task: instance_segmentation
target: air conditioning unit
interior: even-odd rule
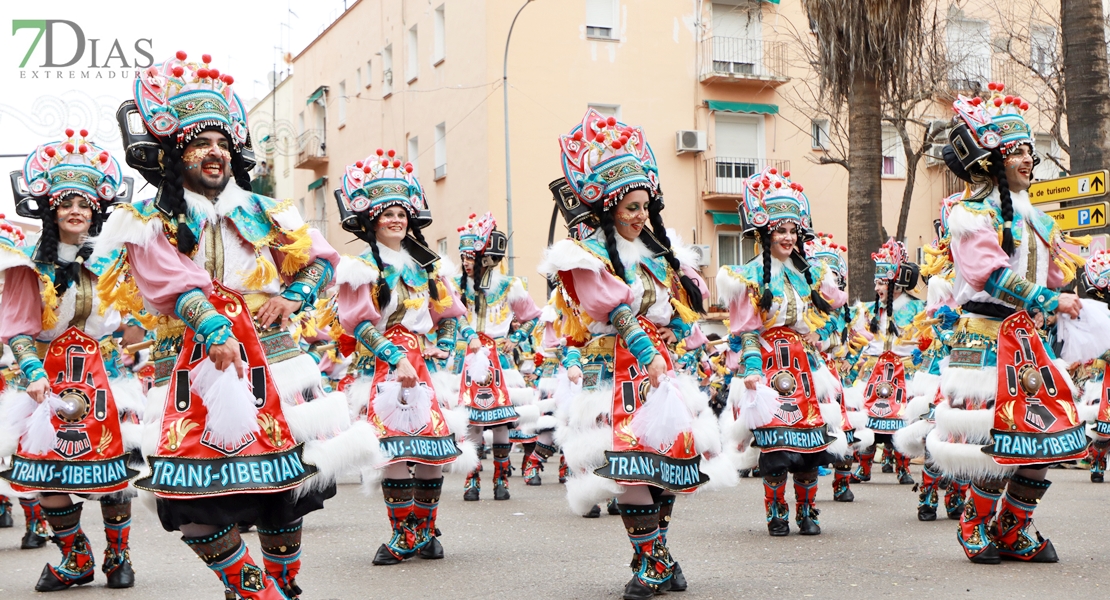
[[[932,141],[926,149],[924,155],[925,167],[932,167],[944,165],[944,161],[942,157],[942,149],[948,142],[951,120],[936,119],[930,122],[929,129],[933,134]]]
[[[678,130],[676,133],[676,153],[681,154],[691,152],[703,152],[707,149],[706,133],[702,131],[692,130]]]
[[[697,264],[699,267],[710,266],[712,257],[711,252],[711,246],[707,245],[693,245],[689,247],[697,254]]]

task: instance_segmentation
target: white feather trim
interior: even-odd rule
[[[1097,404],[1087,404],[1077,404],[1077,410],[1078,416],[1081,421],[1087,423],[1092,424],[1097,420],[1099,405]]]
[[[943,305],[948,304],[954,301],[954,289],[952,283],[942,276],[934,276],[929,279],[927,290],[927,311],[934,311]]]
[[[972,213],[961,203],[956,203],[951,209],[947,222],[949,232],[956,244],[961,238],[983,231],[995,234],[992,220],[988,215]]]
[[[840,431],[832,432],[833,441],[826,449],[827,452],[833,456],[839,461],[851,455],[852,451],[848,444],[847,439],[844,433]]]
[[[580,246],[572,240],[565,239],[556,242],[545,250],[543,259],[536,269],[539,273],[546,276],[554,275],[561,271],[567,271],[577,269],[581,269],[598,272],[604,269],[604,263],[597,257]]]
[[[874,432],[866,428],[867,418],[866,412],[858,411],[849,411],[847,414],[849,422],[854,430],[854,434],[857,440],[852,446],[853,449],[859,450],[871,447],[874,443]]]
[[[316,362],[306,354],[301,354],[271,365],[269,372],[283,403],[288,405],[296,402],[298,396],[309,390],[316,390],[321,387],[322,376]]]
[[[1071,394],[1072,401],[1073,400],[1080,397],[1080,393],[1076,387],[1073,379],[1069,374],[1068,363],[1060,358],[1055,358],[1053,362],[1060,374],[1062,379],[1065,381]]]
[[[994,400],[997,390],[997,367],[987,367],[976,369],[950,367],[943,370],[940,379],[940,386],[942,394],[956,405],[962,405],[965,398],[981,401]]]
[[[520,405],[515,407],[519,418],[517,422],[517,426],[523,428],[529,428],[535,425],[539,418],[540,413],[537,407],[533,405]]]
[[[517,407],[519,413],[521,408],[530,407],[536,409],[538,419],[539,410],[535,407],[536,397],[536,392],[531,388],[510,388],[508,391],[510,400],[515,407]]]
[[[700,454],[718,454],[722,452],[722,438],[719,421],[711,410],[704,410],[699,413],[692,424],[691,429],[695,442],[695,451]]]
[[[293,203],[289,203],[284,209],[276,212],[270,212],[269,215],[274,222],[283,229],[289,231],[294,231],[302,227],[305,223],[302,216]]]
[[[458,405],[454,408],[449,410],[441,410],[449,430],[458,439],[465,439],[468,433],[469,421],[469,409],[464,405]]]
[[[351,470],[384,462],[379,444],[373,428],[367,421],[361,421],[351,425],[349,429],[327,440],[314,440],[304,443],[304,461],[317,467],[318,473],[295,489],[294,496],[299,497],[311,491],[320,491],[335,482],[338,477]]]
[[[898,451],[912,458],[925,457],[925,442],[926,436],[934,429],[934,424],[925,420],[917,420],[896,431],[893,435],[893,443]]]
[[[142,440],[142,452],[144,456],[156,456],[162,430],[162,422],[168,391],[168,385],[162,385],[151,389],[147,394],[147,402],[144,410]]]
[[[840,405],[835,402],[826,402],[824,403],[819,403],[819,407],[822,418],[829,428],[830,433],[837,433],[842,431],[842,413]]]
[[[511,388],[526,388],[527,386],[522,374],[516,369],[503,369],[502,372],[503,377],[506,387]]]
[[[440,256],[436,265],[438,277],[445,278],[450,281],[461,274],[461,271],[458,265],[449,258],[444,256]]]
[[[129,412],[135,414],[141,421],[146,401],[142,392],[142,385],[136,377],[120,377],[109,380],[109,383],[117,409],[120,413]]]
[[[750,470],[758,466],[759,457],[761,456],[761,452],[759,448],[753,446],[749,446],[744,451],[739,453],[738,457],[734,463],[737,470]]]
[[[163,232],[163,225],[161,219],[156,217],[150,219],[144,223],[135,213],[127,209],[114,210],[103,226],[100,235],[94,239],[94,249],[88,261],[92,261],[105,257],[126,244],[130,244],[141,247],[145,246],[158,235]]]
[[[379,277],[379,273],[376,267],[366,262],[359,258],[345,255],[341,256],[339,265],[335,273],[335,284],[347,284],[353,288],[376,283]]]
[[[932,401],[940,384],[940,376],[923,371],[918,371],[907,383],[907,392],[911,398],[924,397],[929,401]]]
[[[8,248],[4,250],[0,250],[0,274],[11,268],[19,266],[23,266],[31,269],[35,268],[34,263],[29,256],[18,250]]]
[[[346,398],[343,393],[335,392],[317,398],[310,402],[293,405],[284,405],[282,409],[291,432],[295,440],[302,442],[328,438],[342,431],[349,429],[352,425]]]
[[[862,411],[864,408],[864,399],[865,383],[861,382],[857,383],[843,390],[843,395],[844,405],[849,411],[849,416],[852,411]]]
[[[569,404],[570,408],[565,418],[557,415],[561,422],[566,422],[571,429],[591,429],[596,427],[599,418],[609,416],[612,408],[613,390],[609,384],[594,390],[584,391],[572,398]]]
[[[586,431],[581,431],[569,438],[565,438],[561,444],[563,454],[569,468],[573,471],[591,471],[605,464],[605,451],[612,449],[612,434],[610,428],[608,426]]]
[[[834,398],[840,392],[842,387],[839,381],[831,372],[827,365],[822,364],[819,369],[813,372],[815,393],[818,400],[822,401]]]
[[[381,491],[378,485],[382,478],[384,473],[384,469],[375,467],[365,467],[360,470],[361,483],[360,488],[361,493],[367,496],[374,496],[376,493],[380,498]]]
[[[623,493],[624,488],[612,480],[601,477],[591,472],[575,474],[569,477],[565,485],[568,504],[572,512],[578,515],[583,515],[590,511],[594,506]]]
[[[350,418],[351,422],[359,420],[362,416],[364,410],[367,410],[369,403],[370,395],[373,388],[371,377],[360,377],[345,388],[345,393],[348,402]]]
[[[558,422],[553,415],[543,415],[538,418],[532,429],[536,432],[552,431],[556,429],[558,425]]]
[[[1093,405],[1097,406],[1101,399],[1103,384],[1101,380],[1090,380],[1084,383],[1084,390],[1081,399],[1076,403],[1079,405]]]
[[[475,445],[471,440],[461,440],[457,444],[462,454],[446,466],[444,470],[449,473],[464,475],[470,473],[477,467],[480,462]]]
[[[968,444],[979,446],[991,443],[992,439],[991,429],[994,421],[994,413],[993,409],[970,410],[952,407],[943,402],[936,405],[935,414],[936,431],[941,440],[960,440]]]
[[[455,374],[444,371],[432,371],[430,377],[440,406],[448,409],[453,408],[458,404],[459,398],[459,392],[460,376]]]
[[[141,450],[144,427],[141,423],[121,422],[120,425],[121,436],[125,451],[129,452],[137,449]]]
[[[748,293],[747,285],[733,275],[728,267],[722,267],[719,271],[716,278],[716,286],[718,301],[722,306],[729,306],[732,301]]]
[[[726,452],[715,456],[710,459],[702,458],[699,467],[700,471],[709,477],[709,481],[697,488],[697,493],[717,491],[737,486],[739,482],[738,470],[735,465],[740,453],[733,448]]]
[[[936,429],[927,434],[926,445],[931,460],[945,475],[963,478],[982,478],[989,477],[1000,478],[1008,476],[1015,471],[1017,467],[1005,467],[995,462],[992,457],[982,452],[979,445],[945,441]]]

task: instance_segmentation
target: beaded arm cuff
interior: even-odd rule
[[[1038,309],[1044,312],[1053,312],[1057,308],[1059,294],[1049,289],[1031,282],[1020,276],[1007,266],[995,270],[988,279],[983,289],[993,297],[1021,309]]]
[[[539,318],[537,318],[523,323],[509,336],[509,340],[513,343],[518,345],[530,338]]]
[[[298,312],[315,305],[320,291],[330,282],[334,274],[331,264],[323,259],[317,259],[297,273],[281,295],[285,299],[301,303],[301,307]]]
[[[218,313],[199,288],[195,288],[179,296],[175,308],[175,313],[195,334],[194,340],[205,345],[206,351],[210,351],[212,345],[224,344],[231,336],[231,323],[226,317]]]
[[[620,304],[609,315],[610,322],[624,341],[631,353],[635,356],[640,364],[645,366],[651,363],[657,354],[651,339],[640,326],[630,307],[626,304]]]
[[[562,365],[566,370],[576,366],[581,367],[581,350],[577,347],[567,347],[564,352],[564,356],[562,361]]]
[[[477,332],[471,327],[467,324],[464,324],[462,328],[458,332],[459,336],[468,344],[474,340],[477,336]]]
[[[29,335],[19,335],[10,338],[8,343],[23,375],[30,383],[46,377],[42,362],[37,355],[35,342]]]
[[[442,319],[439,323],[437,330],[437,337],[436,348],[442,351],[451,352],[455,348],[458,330],[458,322],[457,318]]]
[[[396,366],[404,356],[403,351],[386,338],[367,320],[355,328],[354,335],[358,340],[378,358],[386,362],[392,366]]]
[[[730,334],[728,338],[729,348],[733,353],[740,355],[743,368],[743,376],[762,374],[762,354],[760,346],[759,335],[755,332],[745,332],[738,335]]]

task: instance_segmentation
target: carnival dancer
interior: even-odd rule
[[[524,385],[524,381],[512,360],[513,349],[530,337],[540,313],[520,278],[502,275],[497,269],[506,252],[508,238],[498,230],[492,212],[479,217],[472,213],[467,223],[459,228],[462,271],[457,282],[467,311],[458,335],[467,342],[467,353],[460,385],[460,401],[469,408],[470,439],[481,444],[483,431],[491,431],[494,466],[494,500],[510,500],[508,488],[511,443],[508,429],[516,427],[519,420],[517,405],[534,404],[535,393]],[[463,499],[476,502],[480,497],[480,469],[476,468],[465,480]],[[515,318],[521,325],[512,333],[509,329]]]
[[[254,165],[244,109],[232,87],[233,77],[213,67],[209,54],[190,61],[184,52],[140,72],[134,84],[134,100],[125,102],[117,112],[129,164],[159,188],[157,196],[115,209],[96,248],[96,257],[123,245],[127,260],[114,263],[117,296],[138,299],[157,320],[156,385],[149,394],[143,445],[151,470],[135,487],[155,493],[160,521],[166,531],[182,531],[182,538],[213,571],[229,593],[244,598],[295,598],[302,592],[296,580],[300,567],[302,518],[335,493],[334,475],[377,454],[368,426],[350,425],[344,396],[322,392],[317,364],[297,347],[288,329],[291,315],[311,308],[331,282],[339,257],[318,231],[309,228],[290,203],[250,193],[249,169]],[[263,554],[260,569],[242,541],[236,523],[257,523]],[[184,475],[201,467],[227,476],[200,481]]]
[[[137,385],[126,387],[119,380],[119,356],[113,335],[122,322],[116,306],[98,297],[96,287],[110,262],[89,260],[93,247],[87,238],[100,232],[107,208],[115,202],[126,202],[130,195],[130,179],[125,180],[114,157],[88,139],[88,132],[66,129],[66,139],[41,145],[27,157],[23,169],[12,180],[19,215],[42,220],[42,234],[35,246],[0,243],[0,267],[5,273],[5,292],[0,303],[0,341],[9,344],[26,382],[26,394],[7,393],[3,407],[0,453],[13,456],[11,468],[0,474],[17,493],[37,495],[43,516],[49,522],[64,557],[60,565],[46,565],[36,585],[36,591],[56,591],[94,581],[95,562],[80,522],[83,503],[73,503],[70,493],[100,501],[107,542],[102,568],[110,588],[131,588],[135,583],[129,550],[131,499],[128,482],[139,474],[127,465],[127,452],[140,446],[141,434],[136,428],[122,428],[120,416],[125,410],[141,412],[143,399]],[[66,474],[96,473],[91,480]]]
[[[751,446],[759,448],[759,469],[763,478],[769,535],[788,536],[789,528],[785,486],[788,472],[793,473],[797,508],[795,520],[802,535],[817,535],[821,532],[815,504],[819,467],[841,459],[849,451],[841,429],[842,410],[836,396],[840,388],[816,346],[827,314],[844,304],[847,295],[838,288],[833,272],[805,259],[804,242],[813,235],[808,200],[801,185],[790,180],[788,172],[781,174],[772,167],[743,181],[744,197],[739,209],[746,234],[758,236],[762,255],[743,266],[722,266],[716,281],[720,302],[730,308],[729,362],[736,368],[730,400],[737,423],[755,435]]]
[[[541,473],[548,458],[559,452],[558,482],[565,483],[568,471],[565,458],[554,439],[558,421],[554,413],[557,402],[554,396],[559,387],[559,382],[566,377],[565,370],[561,368],[562,353],[565,341],[557,336],[554,327],[558,316],[554,306],[557,290],[551,290],[548,301],[541,310],[532,334],[533,360],[539,400],[537,404],[540,414],[534,426],[529,428],[535,437],[532,447],[524,446],[526,456],[522,468],[522,475],[527,486],[542,486]]]
[[[455,344],[457,318],[466,313],[448,272],[441,274],[442,260],[426,246],[421,228],[432,222],[426,199],[410,162],[403,165],[394,150],[381,151],[347,167],[342,186],[336,193],[342,226],[370,245],[359,257],[343,257],[338,274],[338,315],[343,328],[355,337],[362,353],[369,352],[373,360],[372,372],[367,370],[347,390],[354,403],[366,406],[367,417],[383,450],[381,486],[392,531],[391,540],[381,545],[373,559],[374,565],[392,565],[414,556],[429,559],[444,558],[443,547],[437,538],[436,517],[443,484],[442,467],[453,463],[468,472],[478,461],[470,442],[459,444],[455,438],[465,439],[466,407],[453,411],[454,397],[435,385],[424,358],[444,359]],[[436,329],[437,347],[425,347],[425,335]]]
[[[923,312],[926,304],[916,296],[925,297],[925,287],[919,276],[919,266],[909,261],[905,244],[891,238],[872,256],[876,264],[875,275],[876,298],[868,330],[874,338],[863,350],[855,368],[857,374],[854,385],[846,391],[849,403],[863,407],[855,416],[857,427],[870,429],[874,434],[874,443],[858,448],[859,466],[854,476],[862,482],[869,482],[877,443],[891,448],[899,484],[913,485],[913,479],[909,472],[909,457],[893,449],[892,434],[905,425],[905,408],[910,399],[906,389],[906,382],[916,371],[915,354],[918,341],[917,329],[911,325]]]
[[[1023,99],[1003,94],[1002,84],[989,83],[990,99],[958,97],[953,106],[958,116],[944,152],[947,165],[958,177],[976,186],[952,210],[949,218],[955,299],[963,311],[953,330],[949,363],[941,374],[940,389],[944,399],[935,408],[935,429],[928,434],[926,445],[931,458],[946,476],[973,478],[958,532],[958,541],[971,562],[997,564],[1002,558],[1038,562],[1058,561],[1052,543],[1040,535],[1032,525],[1033,512],[1051,483],[1045,479],[1048,464],[1080,458],[1086,453],[1086,440],[1073,403],[1075,392],[1065,369],[1054,362],[1030,313],[1079,316],[1081,303],[1075,294],[1054,291],[1071,280],[1083,261],[1063,247],[1068,239],[1052,220],[1029,203],[1028,188],[1036,157],[1031,131],[1022,115],[1029,105]]]
[[[558,302],[563,317],[558,331],[574,345],[567,350],[568,379],[581,383],[584,391],[571,399],[569,423],[583,435],[564,437],[564,449],[573,473],[567,484],[568,498],[578,515],[603,498],[617,493],[619,510],[634,551],[633,576],[624,589],[624,599],[652,598],[656,592],[686,589],[685,577],[665,546],[676,494],[692,492],[710,478],[698,469],[702,452],[720,452],[716,421],[695,381],[674,376],[668,343],[674,344],[702,310],[706,291],[694,269],[679,262],[662,219],[663,198],[659,189],[656,162],[641,128],[625,125],[590,108],[579,125],[560,139],[564,176],[572,194],[572,213],[592,212],[600,228],[584,241],[562,240],[549,247],[539,270],[546,276],[557,275],[563,290]],[[568,228],[578,222],[567,218]]]

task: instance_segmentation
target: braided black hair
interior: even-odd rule
[[[243,157],[241,153],[236,152],[232,152],[230,164],[235,183],[242,189],[246,191],[252,191],[250,175]]]
[[[169,209],[176,228],[175,240],[177,248],[182,254],[192,255],[196,248],[198,240],[191,230],[181,221],[183,216],[188,216],[188,207],[184,195],[184,173],[183,150],[172,143],[163,143],[163,163],[165,170],[159,192],[160,198],[160,203]]]
[[[876,292],[872,313],[873,315],[868,328],[872,334],[877,334],[879,327],[879,317],[881,309],[880,300],[880,295]]]
[[[1013,208],[1004,161],[1005,156],[997,149],[992,149],[990,161],[991,166],[990,174],[996,177],[999,194],[1001,214],[1004,224],[1003,228],[1002,249],[1008,255],[1014,255],[1014,241],[1012,232]]]
[[[795,269],[803,274],[810,289],[810,299],[815,308],[823,314],[829,314],[833,309],[820,293],[819,284],[815,288],[814,284],[811,267],[804,257],[804,252],[801,247],[801,236],[799,235],[797,243],[791,254],[791,259]]]
[[[841,332],[840,337],[841,344],[843,345],[847,343],[851,326],[851,310],[847,302],[842,307],[842,311],[845,324]]]
[[[607,254],[615,274],[623,281],[626,281],[626,272],[618,251],[617,246],[614,217],[611,211],[606,210],[600,213],[600,225],[605,237],[605,245]]]
[[[408,241],[410,236],[414,240],[423,246],[427,247],[428,245],[420,229],[412,226],[412,215],[409,216],[408,236],[402,240],[402,245],[411,252],[413,251],[408,246],[410,242]],[[429,294],[432,301],[439,301],[439,296],[437,283],[432,277],[435,270],[435,261],[424,267],[429,277]]]
[[[461,301],[464,307],[469,307],[467,295],[468,276],[466,272],[465,266],[461,267],[460,284],[460,291]],[[478,270],[479,266],[476,259],[473,268],[475,272],[475,281],[478,281]]]
[[[655,236],[667,250],[664,256],[671,268],[676,273],[689,301],[689,306],[697,313],[704,314],[705,310],[702,294],[698,285],[687,275],[682,271],[680,263],[674,255],[673,248],[661,216],[662,202],[653,199],[648,205],[650,226]]]
[[[79,279],[81,266],[91,256],[93,249],[93,244],[85,243],[80,245],[74,262],[59,262],[58,252],[60,237],[56,209],[48,209],[43,213],[41,234],[37,246],[37,259],[41,262],[54,265],[54,286],[56,294],[60,296],[65,293],[72,284]],[[92,215],[90,231],[99,227],[103,218],[101,213],[94,209]]]
[[[759,237],[759,243],[761,247],[763,263],[763,293],[758,304],[762,310],[769,310],[773,303],[773,296],[770,285],[772,265],[771,260],[771,235],[768,227],[762,227],[757,230]]]
[[[899,332],[894,319],[893,309],[894,293],[896,289],[896,283],[894,279],[891,279],[887,285],[886,311],[888,320],[887,332],[891,335],[897,337]]]

